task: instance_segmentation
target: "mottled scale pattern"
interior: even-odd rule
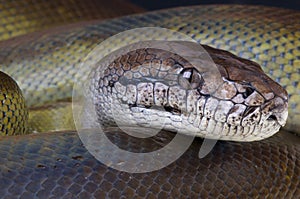
[[[256,75],[262,70],[256,63],[239,58],[225,51],[219,51],[207,46],[203,46],[216,64],[220,71],[222,78],[220,85],[208,93],[208,86],[215,84],[215,72],[204,81],[204,74],[201,70],[205,71],[203,65],[198,69],[185,59],[179,55],[160,49],[151,48],[137,49],[121,55],[114,60],[108,60],[112,62],[109,66],[101,61],[90,75],[91,82],[90,91],[97,114],[99,122],[106,125],[114,122],[128,126],[141,126],[167,130],[180,133],[214,139],[242,141],[249,141],[260,140],[272,136],[285,123],[287,116],[287,95],[284,89],[263,74]],[[242,94],[240,101],[232,100]],[[259,87],[253,87],[255,83]]]
[[[179,159],[162,170],[141,174],[131,174],[114,170],[100,163],[87,152],[76,133],[70,132],[68,133],[51,133],[13,137],[0,138],[0,144],[2,149],[0,153],[0,193],[3,198],[14,198],[18,196],[22,198],[116,198],[187,198],[243,198],[247,197],[256,198],[297,198],[300,193],[299,187],[300,165],[299,156],[300,142],[299,138],[283,131],[271,138],[260,142],[249,143],[219,142],[208,156],[202,159],[197,159],[197,153],[201,144],[201,140],[196,140],[185,154]],[[131,140],[123,133],[110,135],[111,139],[117,142],[122,138],[121,147],[128,147],[128,144],[152,148],[151,142],[143,142],[144,139],[138,140]],[[286,145],[282,140],[292,143]]]
[[[144,10],[130,3],[119,0],[108,1],[90,0],[81,1],[79,0],[66,0],[62,1],[56,0],[47,1],[41,0],[16,0],[12,1],[2,1],[0,4],[1,13],[0,14],[0,41],[5,40],[17,36],[37,31],[46,29],[50,27],[87,20],[105,19],[143,11]]]
[[[121,31],[139,27],[152,26],[165,27],[185,33],[201,43],[230,51],[244,58],[250,59],[260,64],[265,72],[287,89],[289,96],[289,117],[285,128],[291,131],[298,128],[299,112],[299,57],[299,13],[295,11],[254,6],[225,6],[198,6],[175,9],[125,17],[102,22],[95,22],[77,24],[33,34],[16,39],[3,42],[0,45],[1,51],[0,55],[1,69],[16,79],[24,93],[28,106],[39,106],[45,103],[70,97],[73,83],[78,81],[83,73],[90,73],[81,67],[81,62],[90,50],[106,38]],[[127,37],[113,42],[120,43],[125,43],[134,39],[133,37]],[[143,37],[150,40],[155,33],[151,32]],[[111,47],[107,46],[106,50],[110,51]],[[235,100],[242,100],[238,96]]]
[[[20,89],[14,80],[6,74],[0,71],[0,79],[1,83],[0,88],[0,135],[14,135],[25,134],[27,125],[28,113],[27,108],[25,104],[25,100]]]
[[[199,140],[194,143],[184,156],[171,165],[159,171],[145,174],[129,174],[113,170],[101,164],[88,153],[75,133],[32,135],[0,138],[0,181],[0,193],[2,198],[35,198],[73,198],[77,197],[88,198],[93,196],[97,198],[106,197],[117,198],[121,195],[131,197],[164,198],[168,197],[179,198],[238,198],[296,198],[300,196],[299,187],[300,166],[299,159],[299,138],[281,130],[277,135],[260,142],[244,143],[218,142],[213,151],[204,159],[198,160]],[[146,26],[157,26],[169,28],[188,34],[201,43],[228,50],[238,55],[255,61],[262,65],[264,71],[286,88],[289,94],[289,114],[287,129],[292,131],[299,128],[299,38],[299,12],[258,6],[220,5],[179,8],[126,17],[103,22],[88,22],[45,31],[5,41],[0,43],[0,53],[1,69],[14,77],[21,87],[29,106],[39,106],[47,102],[70,98],[73,82],[78,80],[80,63],[90,50],[107,37],[127,29]],[[239,94],[234,100],[238,103],[242,103],[243,97]],[[242,111],[243,106],[236,107]],[[230,126],[224,126],[228,131]],[[194,122],[199,123],[197,117]]]

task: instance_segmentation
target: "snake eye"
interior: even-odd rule
[[[198,71],[194,69],[190,68],[185,68],[187,69],[184,69],[180,72],[178,80],[179,85],[185,89],[189,90],[192,89],[200,88],[203,84],[203,82],[204,82],[202,77]]]

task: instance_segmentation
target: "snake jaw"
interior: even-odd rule
[[[241,58],[229,52],[212,48],[208,46],[204,46],[218,67],[224,81],[228,83],[232,82],[235,84],[228,84],[236,86],[235,88],[226,86],[231,92],[227,91],[227,93],[231,93],[231,96],[226,96],[236,104],[230,112],[229,117],[236,111],[239,112],[238,117],[235,117],[236,120],[240,120],[241,124],[234,123],[234,125],[253,128],[256,129],[251,133],[255,136],[261,136],[261,139],[269,137],[276,133],[280,128],[286,124],[288,113],[288,95],[286,90],[280,85],[265,74],[259,64],[252,61]],[[221,92],[218,91],[214,94],[220,99],[226,99],[224,95],[217,96]],[[243,116],[240,118],[240,112],[243,112]],[[235,106],[239,104],[241,106]]]

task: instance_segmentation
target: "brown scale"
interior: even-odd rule
[[[104,81],[104,87],[109,85],[112,88],[115,83],[119,81],[124,87],[128,84],[137,84],[147,80],[144,78],[150,78],[155,82],[164,82],[167,84],[176,84],[180,86],[182,90],[194,90],[200,93],[200,95],[210,98],[216,98],[212,104],[205,103],[207,110],[203,116],[209,118],[217,119],[215,113],[218,108],[218,101],[232,101],[238,94],[242,95],[244,99],[241,104],[246,106],[246,110],[237,113],[237,117],[233,115],[234,124],[238,126],[246,126],[259,125],[263,122],[270,122],[277,121],[274,127],[284,125],[286,120],[287,104],[287,92],[278,84],[272,80],[265,74],[257,63],[244,59],[238,57],[228,52],[203,45],[204,48],[208,53],[216,64],[221,75],[224,79],[223,83],[213,92],[209,94],[206,93],[206,85],[213,84],[214,77],[204,82],[201,73],[196,70],[189,62],[178,55],[164,50],[151,48],[143,49],[137,49],[119,57],[110,64],[104,72],[104,76],[100,78],[100,89],[99,94],[104,91],[106,93],[106,88],[101,87]],[[175,114],[186,112],[186,95],[181,98],[172,98],[171,101],[178,101],[178,103],[168,103],[164,105],[164,109]],[[133,101],[136,106],[152,107],[154,104],[152,92],[146,92],[147,88],[144,89],[137,89],[137,93],[141,96],[141,91],[143,100],[139,99]],[[235,114],[237,106],[233,106],[227,113],[223,113],[227,119],[231,118],[230,114]],[[157,70],[158,74],[151,74],[150,70]],[[169,95],[173,96],[172,92],[174,88],[168,90]],[[117,70],[120,74],[124,73],[125,81],[122,75],[117,75]],[[188,78],[184,77],[185,72],[190,75]],[[170,75],[175,74],[176,78]],[[177,94],[180,90],[175,91]],[[265,106],[266,102],[269,106]],[[267,111],[263,110],[265,107]],[[271,88],[277,88],[276,90]]]

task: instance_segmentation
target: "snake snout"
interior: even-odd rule
[[[270,122],[274,122],[274,121],[280,125],[280,126],[284,126],[286,123],[288,115],[288,102],[279,97],[276,97],[264,106],[263,110],[264,112],[268,111],[269,112],[266,118],[266,121]]]
[[[283,102],[281,103],[274,108],[273,114],[276,118],[278,123],[282,126],[284,126],[286,123],[288,116],[288,104],[289,103],[281,101]]]

